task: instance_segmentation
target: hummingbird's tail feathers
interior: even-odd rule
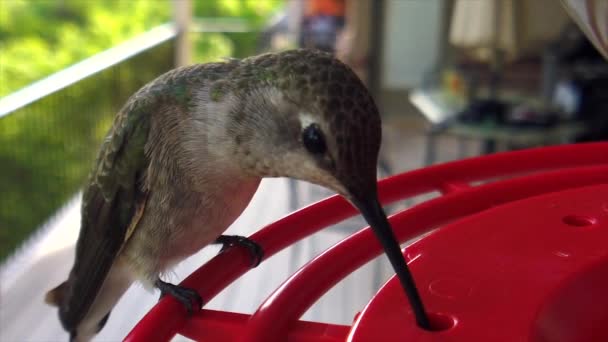
[[[86,335],[79,333],[75,331],[71,331],[69,337],[69,342],[89,342],[93,340],[94,335]]]
[[[94,335],[90,335],[80,334],[76,331],[75,330],[70,332],[69,337],[69,342],[90,342]],[[93,333],[99,333],[103,328],[109,319],[110,313],[109,313],[98,323],[97,330]]]
[[[98,328],[97,332],[101,331],[106,324],[109,318],[111,311],[107,313],[106,316],[104,316],[98,324]]]
[[[44,299],[45,303],[46,303],[52,306],[59,307],[63,301],[65,294],[65,293],[67,286],[67,281],[65,281],[53,289],[52,289],[47,292]]]
[[[44,300],[48,305],[58,307],[60,321],[65,330],[70,334],[69,342],[88,342],[98,333],[102,330],[108,321],[111,311],[122,296],[127,290],[135,279],[126,265],[121,262],[114,264],[96,295],[93,299],[90,308],[84,313],[80,313],[70,309],[73,307],[78,307],[78,302],[82,300],[82,296],[75,295],[70,288],[77,279],[72,273],[69,279],[46,293]]]
[[[86,328],[81,325],[78,329],[69,332],[69,342],[90,342],[96,334],[100,332],[108,321],[110,315],[110,311],[98,322],[97,326],[92,329]]]
[[[96,294],[88,310],[84,313],[71,310],[71,307],[77,307],[78,302],[83,299],[73,293],[67,301],[63,302],[60,308],[60,318],[66,330],[70,332],[74,342],[82,342],[89,341],[102,330],[108,321],[110,313],[122,296],[128,289],[135,279],[128,266],[122,262],[117,262],[112,266],[99,290]],[[79,320],[71,320],[78,315],[81,315]],[[75,281],[76,277],[71,280]]]

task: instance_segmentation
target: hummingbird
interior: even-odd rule
[[[89,341],[105,326],[112,309],[133,282],[140,282],[147,288],[160,290],[162,295],[171,295],[181,302],[190,313],[204,304],[196,291],[163,281],[162,276],[173,266],[210,244],[221,244],[226,248],[234,245],[247,247],[252,252],[252,267],[261,261],[264,252],[257,243],[244,237],[221,235],[244,210],[264,177],[291,177],[323,186],[343,196],[360,211],[380,240],[414,307],[424,322],[424,309],[398,244],[378,199],[376,179],[378,154],[381,142],[381,119],[375,102],[365,86],[350,68],[330,54],[314,50],[298,49],[244,58],[180,67],[159,76],[132,95],[117,115],[102,145],[83,191],[81,227],[76,245],[75,260],[67,280],[46,294],[46,302],[58,307],[60,321],[72,341]]]

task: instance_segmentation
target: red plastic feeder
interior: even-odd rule
[[[399,241],[404,242],[435,229],[431,234],[407,247],[405,254],[432,322],[433,332],[419,329],[396,277],[391,278],[370,301],[351,326],[299,321],[300,317],[328,290],[347,275],[383,252],[369,227],[348,237],[311,261],[288,279],[251,315],[204,310],[190,318],[178,302],[168,297],[160,301],[138,324],[127,337],[126,341],[167,341],[177,334],[196,340],[215,341],[531,341],[551,342],[572,341],[608,341],[608,235],[608,142],[559,146],[503,153],[437,165],[387,178],[378,183],[381,202],[386,204],[436,190],[444,195],[393,215],[390,220]],[[302,209],[264,228],[250,237],[263,247],[267,258],[310,234],[357,214],[356,210],[341,197],[335,196]],[[217,256],[188,277],[181,285],[196,289],[208,301],[249,269],[249,257],[243,249],[235,248]],[[470,186],[480,181],[485,181],[482,185]]]

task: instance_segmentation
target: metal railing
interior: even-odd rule
[[[81,188],[90,169],[98,148],[115,115],[131,94],[145,84],[174,67],[174,45],[178,33],[172,22],[153,29],[132,39],[80,62],[0,99],[0,260],[11,254],[16,247]],[[193,22],[193,32],[222,32],[239,33],[252,31],[243,20],[199,19]]]

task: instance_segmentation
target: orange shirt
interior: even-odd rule
[[[345,0],[307,0],[306,12],[306,16],[322,15],[337,16],[345,16]]]

